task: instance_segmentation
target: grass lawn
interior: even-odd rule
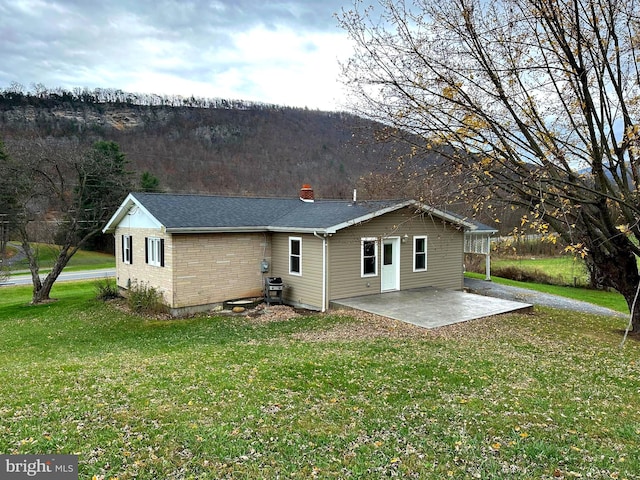
[[[30,287],[4,287],[0,292],[0,451],[5,454],[77,453],[81,479],[360,478],[551,479],[555,478],[632,479],[640,476],[638,396],[640,389],[640,343],[633,338],[619,348],[625,320],[543,309],[529,315],[506,315],[430,331],[379,319],[361,320],[345,315],[320,315],[268,322],[243,317],[203,316],[181,320],[148,320],[94,300],[93,283],[60,283],[53,288],[57,303],[34,307],[26,305],[30,298]]]
[[[492,268],[496,269],[513,266],[525,271],[533,271],[537,270],[557,280],[557,284],[570,285],[588,285],[588,274],[584,262],[570,255],[561,255],[552,257],[532,257],[510,258],[496,256],[492,258]]]
[[[587,302],[621,312],[625,313],[629,313],[629,309],[623,296],[615,291],[605,291],[582,288],[567,287],[526,282],[520,282],[493,276],[491,280],[496,283],[530,289],[537,291],[548,293]],[[465,275],[471,278],[484,279],[485,275],[466,271]]]
[[[64,271],[74,271],[98,269],[109,268],[115,268],[115,258],[113,255],[99,252],[80,250],[71,258]],[[41,273],[46,273],[50,270],[60,250],[55,245],[41,244],[36,244],[37,251],[41,269]],[[28,260],[24,259],[17,262],[12,268],[13,271],[24,270],[29,270]]]

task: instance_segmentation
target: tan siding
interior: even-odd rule
[[[258,234],[187,234],[173,236],[174,255],[175,259],[174,280],[175,284],[173,303],[174,308],[218,303],[228,300],[245,297],[260,296],[262,292],[262,277],[260,265],[263,258],[269,260],[270,250],[268,235]]]
[[[329,243],[329,295],[331,300],[353,296],[380,293],[380,249],[383,237],[407,237],[406,241],[400,245],[400,289],[408,289],[429,286],[452,289],[461,289],[463,285],[463,232],[440,220],[426,215],[416,215],[414,209],[408,208],[373,219],[368,222],[345,229],[332,236]],[[378,276],[361,278],[361,241],[362,237],[376,237],[378,241]],[[413,235],[427,235],[427,272],[413,272]]]
[[[272,269],[269,275],[282,278],[286,286],[283,295],[286,302],[310,308],[322,309],[322,240],[311,234],[273,234],[272,241]],[[302,276],[289,274],[289,237],[297,237],[302,238]]]

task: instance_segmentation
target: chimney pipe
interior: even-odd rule
[[[300,200],[301,200],[305,202],[313,203],[314,201],[314,192],[310,184],[303,184],[301,189],[300,192]]]

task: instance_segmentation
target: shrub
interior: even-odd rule
[[[557,236],[553,237],[556,241],[551,241],[544,239],[539,235],[525,235],[523,236],[510,236],[495,238],[492,244],[492,248],[495,253],[505,256],[555,256],[561,254],[567,245]]]
[[[143,284],[132,283],[129,289],[127,297],[127,303],[130,309],[138,313],[154,314],[165,313],[167,312],[167,308],[163,301],[162,293],[154,287]]]
[[[105,280],[95,282],[96,298],[100,300],[105,301],[113,299],[120,297],[119,290],[115,280],[107,278],[103,279]]]
[[[467,272],[481,273],[485,273],[485,267],[486,267],[484,255],[472,254],[467,253],[464,257],[464,270]]]
[[[508,266],[506,267],[497,267],[492,269],[492,275],[516,281],[553,285],[563,284],[551,276],[539,270],[526,270],[513,266]]]

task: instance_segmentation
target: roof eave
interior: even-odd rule
[[[269,227],[263,226],[243,226],[239,227],[166,227],[166,233],[177,234],[202,233],[263,233],[269,231]]]
[[[472,230],[468,230],[464,233],[472,235],[488,234],[491,235],[495,234],[499,232],[499,230],[491,229],[479,229],[477,228]]]
[[[449,222],[463,227],[466,229],[464,230],[472,231],[477,229],[477,226],[470,222],[453,215],[446,212],[414,200],[409,202],[421,209],[424,213],[429,213]]]
[[[326,232],[331,234],[343,229],[365,222],[377,217],[406,207],[412,204],[411,200],[406,201],[391,205],[387,207],[371,212],[370,213],[326,228]]]
[[[158,228],[164,228],[163,224],[142,205],[141,201],[138,201],[133,193],[129,193],[118,209],[106,224],[102,231],[104,233],[114,233],[117,227],[134,206],[141,210],[157,224]]]
[[[332,228],[320,227],[287,227],[275,226],[271,226],[267,228],[270,232],[277,233],[290,233],[313,234],[315,233],[320,234],[327,234],[336,233],[330,229]]]

